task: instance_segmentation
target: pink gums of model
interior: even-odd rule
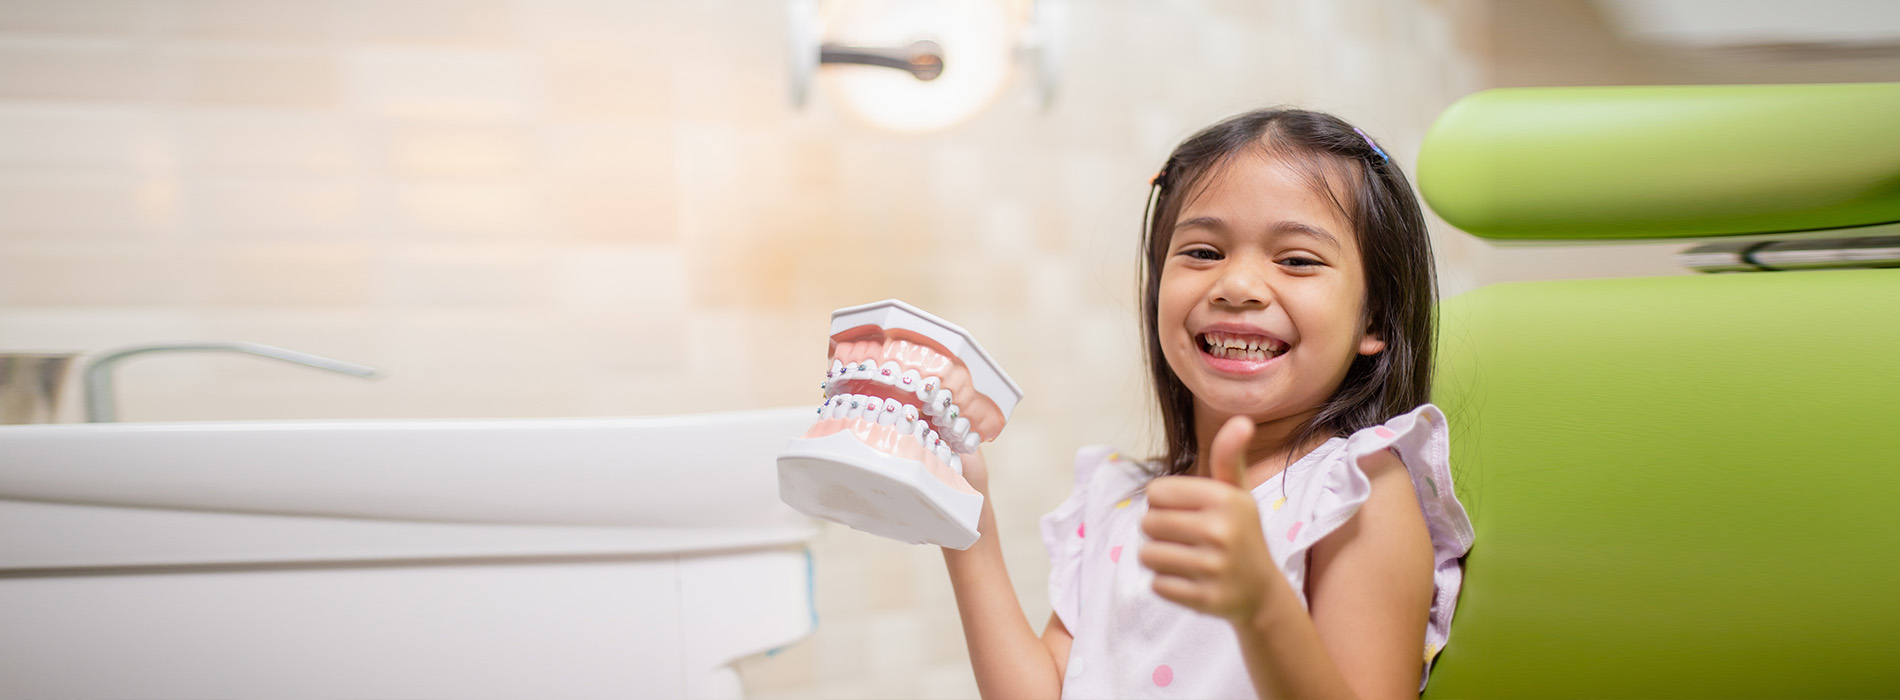
[[[962,476],[962,457],[998,435],[1022,393],[964,330],[901,302],[890,300],[834,312],[829,371],[823,385],[826,395],[817,422],[780,457],[781,498],[801,512],[893,538],[963,548],[976,539],[975,520],[982,498]]]

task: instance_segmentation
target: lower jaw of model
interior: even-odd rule
[[[791,442],[778,459],[781,499],[802,513],[896,540],[965,549],[976,541],[982,497],[962,475],[962,457],[998,434],[1023,393],[965,330],[900,301],[888,300],[833,312],[831,366],[823,382],[826,398],[811,429]]]

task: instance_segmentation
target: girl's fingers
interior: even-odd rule
[[[1151,542],[1142,546],[1139,553],[1139,561],[1145,567],[1155,571],[1157,575],[1165,575],[1196,579],[1212,576],[1221,569],[1219,557],[1206,549],[1166,542]]]
[[[1208,517],[1199,511],[1191,510],[1151,510],[1143,517],[1140,530],[1152,540],[1173,542],[1191,545],[1207,544],[1216,541]]]
[[[1255,425],[1249,417],[1237,415],[1232,417],[1221,427],[1212,441],[1209,458],[1210,476],[1217,481],[1243,489],[1247,488],[1245,482],[1246,467],[1244,450],[1255,431]]]
[[[1146,491],[1150,508],[1192,509],[1205,507],[1219,502],[1224,498],[1228,488],[1207,479],[1185,476],[1165,476],[1151,481]]]
[[[1188,578],[1157,573],[1151,588],[1157,595],[1165,599],[1192,609],[1200,610],[1204,605],[1203,599],[1205,595],[1200,584]]]

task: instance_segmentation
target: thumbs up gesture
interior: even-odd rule
[[[1272,561],[1263,534],[1258,510],[1245,481],[1245,447],[1255,431],[1251,419],[1238,415],[1223,425],[1212,441],[1210,452],[1211,477],[1173,476],[1156,478],[1147,489],[1149,509],[1142,521],[1142,530],[1151,540],[1140,549],[1139,562],[1156,573],[1152,588],[1159,596],[1198,611],[1238,622],[1253,619],[1265,599],[1271,577],[1282,575]]]

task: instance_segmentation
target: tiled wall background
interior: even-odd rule
[[[1148,419],[1133,316],[1134,250],[1147,179],[1174,143],[1206,123],[1251,107],[1287,103],[1334,111],[1376,133],[1407,164],[1441,108],[1488,82],[1488,0],[1070,1],[1066,79],[1052,111],[1039,113],[1021,84],[964,127],[934,136],[889,135],[843,117],[820,90],[803,111],[789,106],[782,4],[768,0],[0,0],[0,348],[90,350],[156,339],[223,339],[268,343],[380,366],[390,377],[375,384],[240,356],[156,356],[125,364],[119,380],[123,419],[648,415],[817,403],[830,309],[887,297],[903,298],[970,327],[1029,392],[990,459],[1007,556],[1031,621],[1048,617],[1036,518],[1067,494],[1069,454],[1083,443],[1146,447]],[[975,692],[939,553],[831,528],[815,543],[820,631],[808,641],[740,665],[755,697],[972,697]],[[1437,243],[1446,293],[1512,277],[1670,271],[1613,254],[1598,269],[1548,253],[1498,251],[1441,226]]]

